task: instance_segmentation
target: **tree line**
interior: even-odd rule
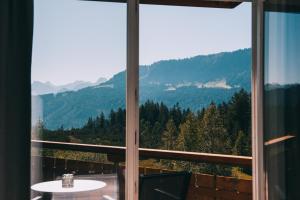
[[[251,156],[251,102],[250,94],[242,88],[239,92],[235,93],[228,102],[224,102],[218,105],[213,102],[206,108],[193,112],[189,109],[182,109],[178,103],[169,109],[163,102],[159,103],[149,100],[140,106],[140,146],[146,148],[156,148],[161,149],[212,153],[228,154]],[[89,118],[83,127],[79,128],[64,129],[63,126],[56,130],[48,130],[40,120],[37,126],[37,137],[44,140],[49,140],[111,145],[125,145],[125,133],[126,113],[125,109],[120,108],[116,110],[111,110],[110,114],[106,117],[103,112],[98,116]],[[216,173],[226,174],[230,173],[231,168],[209,165],[199,165],[177,161],[177,162],[162,161],[161,164],[169,166],[171,168],[183,168],[187,169],[196,168],[201,171]]]

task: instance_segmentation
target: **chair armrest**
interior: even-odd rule
[[[160,194],[175,200],[182,200],[180,198],[172,194],[162,190],[158,189],[154,189],[154,191],[159,193]]]

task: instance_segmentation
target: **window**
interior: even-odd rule
[[[274,1],[266,1],[264,15],[265,28],[264,35],[265,39],[264,46],[264,148],[267,191],[268,199],[297,199],[300,197],[296,186],[299,175],[299,120],[298,114],[300,110],[299,85],[300,81],[299,76],[299,66],[300,60],[298,55],[300,42],[299,36],[300,32],[300,23],[299,5],[292,1],[284,1],[277,3]]]
[[[32,66],[32,179],[31,184],[33,185],[32,198],[42,195],[46,195],[50,192],[54,198],[67,198],[112,199],[118,199],[120,187],[125,187],[118,184],[117,166],[124,166],[125,138],[125,120],[126,116],[125,105],[126,77],[126,3],[92,2],[68,0],[36,0]],[[56,181],[62,179],[63,174],[74,174],[75,180],[96,181],[91,183],[99,188],[89,188],[89,183],[75,183],[74,191],[80,190],[80,193],[66,193],[61,194],[54,188],[62,185]],[[49,184],[54,184],[53,191],[46,191],[51,188]],[[55,147],[53,142],[60,142]],[[116,151],[120,154],[111,153]],[[104,188],[102,183],[107,184]]]
[[[192,199],[200,194],[194,192],[198,187],[214,185],[211,189],[221,191],[207,197],[217,198],[224,190],[230,194],[251,197],[251,129],[250,72],[251,66],[250,3],[226,2],[214,3],[202,2],[192,7],[177,7],[157,5],[139,5],[134,0],[127,3],[127,13],[125,3],[75,1],[71,0],[56,1],[36,0],[32,77],[32,131],[32,171],[38,172],[32,175],[33,197],[50,193],[35,188],[37,183],[62,179],[63,174],[73,173],[76,180],[88,180],[101,181],[107,186],[87,192],[82,191],[78,197],[124,199],[126,184],[127,199],[137,198],[137,178],[139,173],[147,175],[155,173],[182,171],[193,172],[188,198]],[[219,189],[217,183],[223,180],[231,182],[237,188],[236,178],[244,180],[249,187],[245,190],[235,190]],[[66,193],[62,195],[52,191],[54,198],[68,198]],[[126,45],[126,13],[127,15],[127,48]],[[201,8],[196,6],[213,7],[215,9]],[[128,178],[125,182],[125,167]],[[202,183],[203,177],[206,181]]]
[[[155,5],[140,5],[140,12],[140,118],[140,147],[144,148],[140,153],[140,167],[139,172],[145,175],[181,171],[188,171],[193,172],[187,199],[195,199],[199,196],[215,198],[218,193],[199,193],[200,189],[211,187],[219,188],[218,184],[221,179],[231,181],[234,177],[242,180],[251,188],[251,133],[251,60],[252,56],[251,47],[251,3],[244,3],[233,9],[213,9],[193,7],[179,7]],[[249,159],[250,166],[245,167],[219,161],[214,163],[208,162],[200,158],[201,152],[211,156],[215,154],[244,156]],[[222,188],[220,192],[226,191],[230,194],[246,196],[251,194],[251,189],[244,191],[232,191]],[[144,150],[151,155],[144,156]],[[188,157],[193,152],[193,159]]]

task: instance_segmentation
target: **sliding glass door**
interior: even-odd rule
[[[33,49],[32,64],[32,117],[31,190],[31,198],[76,199],[104,200],[118,199],[120,194],[125,192],[124,170],[125,166],[126,89],[126,13],[127,3],[120,3],[67,0],[35,0]],[[74,179],[73,185],[63,185],[62,179],[70,177],[71,173]]]
[[[226,0],[190,2],[168,1],[150,1],[151,5],[141,5],[141,19],[139,13],[140,5],[138,0],[102,2],[67,0],[35,0],[35,20],[32,77],[32,198],[76,199],[133,200],[151,198],[143,189],[151,193],[153,188],[164,200],[166,193],[165,188],[177,182],[179,187],[172,188],[172,193],[184,193],[187,199],[220,198],[225,192],[228,197],[236,196],[247,199],[251,198],[251,95],[251,11],[250,3]],[[146,180],[148,176],[174,173],[184,170],[183,177],[167,179],[159,177],[159,184]],[[157,186],[164,186],[161,191],[157,191]],[[166,6],[165,4],[190,7]],[[139,180],[139,174],[145,175]],[[214,7],[209,9],[200,7]],[[75,180],[72,185],[72,176]]]
[[[217,153],[220,157],[234,159],[238,156],[248,158],[251,164],[251,59],[251,3],[241,3],[230,9],[218,9],[198,7],[183,7],[156,5],[140,5],[140,82],[139,86],[140,100],[140,160],[139,164],[140,182],[140,196],[142,200],[163,199],[181,199],[194,200],[226,198],[251,199],[252,174],[251,167],[242,167],[238,164],[217,162],[202,157],[203,154],[209,157],[216,157]],[[246,190],[241,189],[241,182],[245,183]],[[224,187],[220,184],[222,181],[227,182]],[[233,187],[227,187],[232,183]]]
[[[264,105],[264,149],[266,177],[267,199],[277,200],[282,199],[300,199],[299,187],[300,169],[300,123],[299,119],[300,107],[300,28],[300,16],[299,1],[278,1],[270,0],[265,2],[264,7]]]

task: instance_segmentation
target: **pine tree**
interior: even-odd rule
[[[200,147],[201,152],[214,153],[221,153],[225,154],[231,152],[231,148],[229,135],[226,129],[225,128],[223,120],[215,104],[212,103],[206,110],[203,117],[200,128],[200,144],[199,149]]]
[[[143,118],[140,122],[140,146],[143,148],[151,148],[151,130],[149,121],[145,121]]]
[[[233,154],[237,155],[250,156],[251,156],[251,144],[249,136],[247,136],[244,132],[240,130],[238,133],[238,135],[233,148]]]
[[[151,145],[150,149],[151,148],[159,148],[162,144],[161,139],[161,135],[163,131],[163,127],[164,128],[161,123],[157,121],[154,125],[151,132],[151,136],[149,140],[150,140],[149,142]]]
[[[231,147],[229,135],[226,130],[224,124],[223,120],[215,104],[213,102],[206,110],[204,114],[203,119],[201,123],[200,133],[199,146],[201,152],[214,153],[231,154]],[[202,170],[203,169],[205,173],[218,174],[227,175],[231,174],[231,169],[232,168],[218,165],[206,164],[202,166]]]
[[[198,149],[198,145],[199,137],[197,121],[195,116],[193,113],[189,113],[185,122],[180,125],[180,133],[179,133],[176,146],[178,150],[187,151],[197,151]]]
[[[175,124],[172,118],[167,122],[166,127],[166,128],[162,135],[162,137],[161,139],[163,144],[163,148],[169,150],[174,150],[175,148],[176,139],[177,135],[177,129]]]
[[[246,135],[250,135],[251,129],[251,101],[250,94],[249,94],[243,89],[242,88],[239,92],[234,94],[228,104],[227,116],[224,116],[224,120],[226,120],[226,125],[228,128],[228,130],[232,136],[231,139],[232,139],[232,143],[234,143],[238,136],[239,130],[243,131]]]

